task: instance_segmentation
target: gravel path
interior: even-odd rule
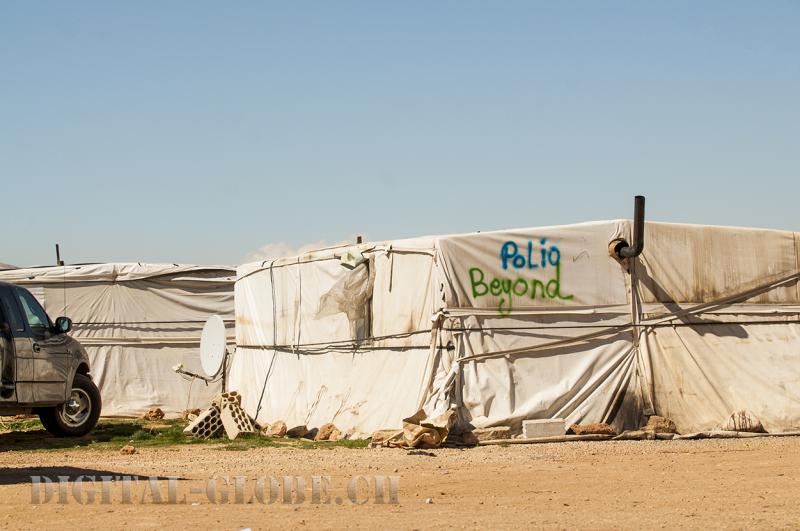
[[[115,451],[87,449],[39,451],[18,451],[0,447],[3,468],[0,472],[0,526],[43,529],[60,528],[104,529],[122,527],[138,529],[173,528],[255,529],[281,526],[326,528],[363,528],[440,529],[445,526],[494,528],[545,527],[621,528],[688,527],[800,527],[800,437],[741,440],[586,442],[410,452],[396,449],[321,449],[263,448],[232,452],[213,446],[146,448],[128,456]],[[168,500],[168,485],[173,484],[179,504],[155,504],[146,479],[131,485],[132,504],[123,503],[122,481],[107,483],[112,503],[101,504],[101,483],[86,484],[80,498],[85,501],[90,490],[97,494],[94,503],[79,504],[73,497],[73,485],[68,485],[68,504],[58,504],[58,488],[53,488],[52,501],[32,503],[31,475],[68,475],[73,479],[82,474],[100,476],[179,476],[179,481],[162,480],[156,484],[164,500]],[[259,477],[301,476],[307,481],[303,503],[283,503],[281,490],[275,503],[261,504],[254,494]],[[355,492],[357,502],[370,499],[361,506],[349,502],[347,486],[353,476],[399,476],[398,503],[374,504],[374,489],[361,480]],[[331,476],[327,491],[331,504],[312,503],[312,476]],[[221,476],[243,476],[244,503],[236,503],[233,482],[226,488]],[[211,503],[205,490],[211,478],[217,502],[225,489],[231,494],[228,503]],[[47,494],[40,484],[40,496]]]

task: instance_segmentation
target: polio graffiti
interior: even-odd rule
[[[530,239],[523,247],[512,241],[507,241],[501,246],[499,256],[502,270],[511,273],[516,273],[516,277],[500,276],[488,278],[482,269],[473,267],[468,270],[473,298],[477,299],[489,295],[499,298],[498,312],[506,316],[512,311],[514,298],[525,298],[531,300],[571,300],[575,296],[563,294],[561,284],[561,253],[557,245],[548,243],[546,237],[535,242]],[[531,274],[536,274],[538,278],[531,278]]]

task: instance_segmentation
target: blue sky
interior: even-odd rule
[[[0,262],[29,265],[53,262],[53,242],[61,242],[67,262],[134,261],[235,264],[260,253],[349,239],[359,233],[373,239],[566,223],[631,216],[633,194],[647,194],[650,220],[800,229],[800,2],[535,2],[98,2],[0,2],[0,190],[4,222]]]

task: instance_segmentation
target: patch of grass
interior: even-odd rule
[[[18,419],[12,419],[0,421],[0,431],[26,431],[39,429],[43,429],[42,425],[38,418]]]
[[[277,447],[307,449],[328,449],[336,447],[353,448],[353,449],[364,448],[368,447],[369,441],[365,440],[316,441],[305,439],[277,438],[265,437],[253,434],[243,434],[233,441],[227,441],[223,439],[225,445],[222,449],[229,450],[244,450],[252,448],[267,447]]]
[[[309,449],[330,448],[339,447],[355,449],[367,448],[370,441],[362,439],[353,439],[351,440],[325,441],[315,442],[317,441],[300,440],[300,447]]]
[[[69,448],[84,448],[118,450],[124,445],[131,444],[138,448],[155,447],[165,447],[181,445],[217,445],[221,450],[238,451],[265,447],[311,449],[342,447],[355,449],[368,447],[368,440],[321,441],[317,442],[304,439],[272,438],[251,434],[243,434],[233,441],[222,438],[205,440],[187,436],[182,432],[188,422],[181,420],[148,421],[137,419],[102,419],[91,433],[86,436],[77,438],[56,438],[45,431],[38,419],[4,421],[0,426],[0,452],[14,450],[53,450]]]

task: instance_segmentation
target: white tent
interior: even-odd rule
[[[430,416],[455,405],[462,426],[519,425],[523,419],[563,417],[574,423],[609,422],[620,428],[636,427],[645,415],[656,413],[671,417],[682,432],[716,428],[734,411],[745,408],[755,413],[770,432],[800,427],[800,303],[797,234],[783,231],[646,223],[644,253],[621,262],[608,251],[611,241],[631,238],[631,221],[621,220],[573,225],[423,238],[317,250],[295,257],[243,265],[237,269],[236,294],[237,348],[230,375],[231,387],[242,392],[248,412],[264,422],[278,420],[315,427],[331,421],[344,431],[359,436],[381,428],[400,428],[401,420],[423,407]]]
[[[157,406],[169,415],[176,415],[188,407],[206,407],[212,395],[220,391],[220,381],[207,385],[201,380],[191,381],[173,371],[174,366],[182,363],[187,371],[202,374],[199,359],[199,338],[205,320],[212,314],[218,314],[224,319],[233,344],[233,284],[236,271],[227,267],[210,267],[167,264],[112,263],[108,264],[74,265],[18,269],[0,272],[0,280],[25,286],[41,301],[51,318],[65,314],[73,320],[73,335],[85,347],[90,358],[92,377],[99,386],[103,400],[103,415],[137,415]]]

